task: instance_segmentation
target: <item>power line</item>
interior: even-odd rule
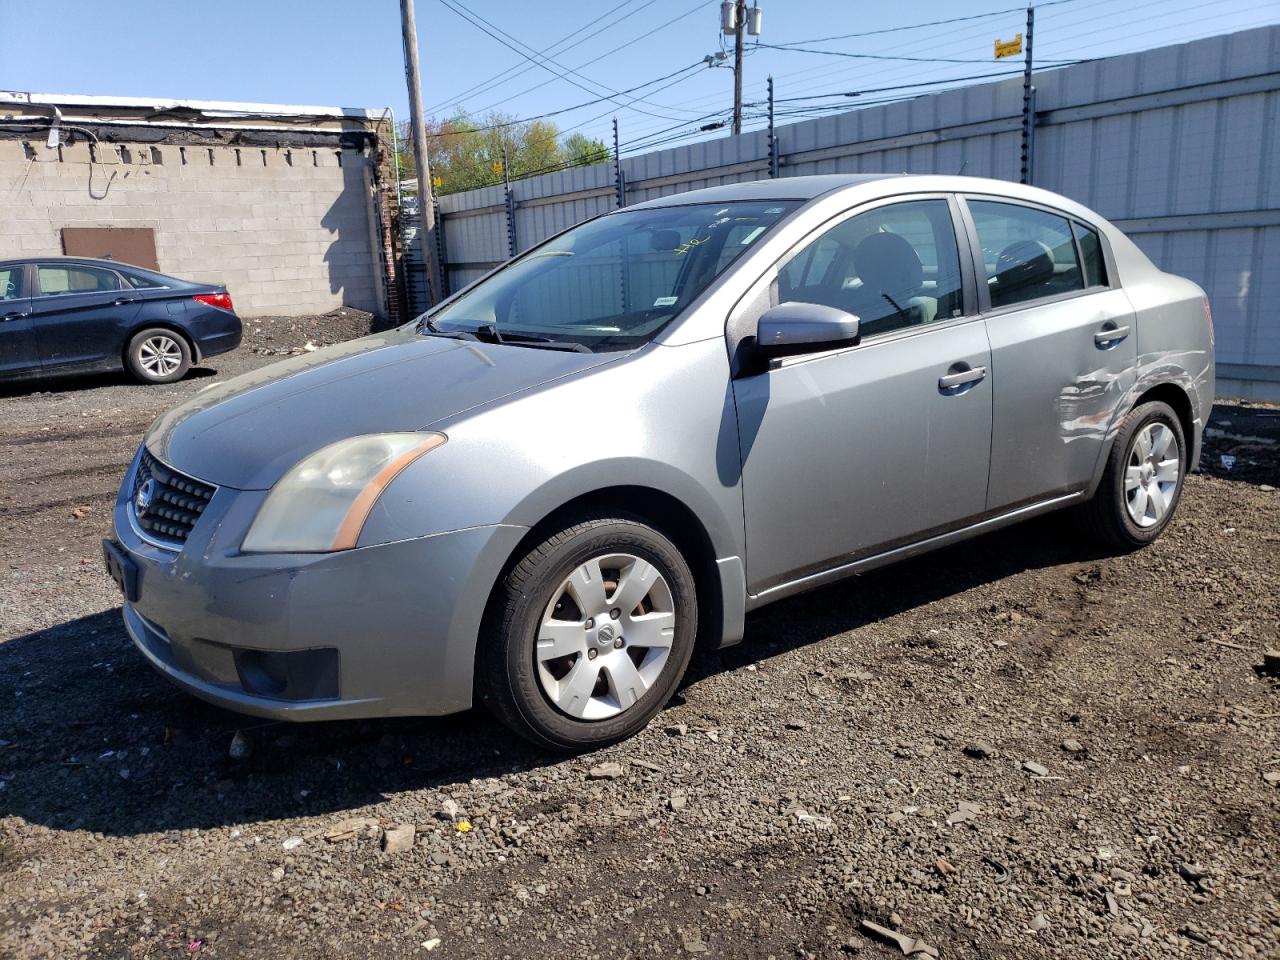
[[[580,70],[637,43],[670,26],[698,12],[715,0],[700,0],[684,12],[625,42],[593,58],[578,65],[574,70]],[[553,83],[556,78],[554,77],[524,90],[521,94],[527,94]],[[678,112],[685,112],[685,108],[675,107],[659,104],[652,104],[663,109],[669,109]],[[502,104],[493,103],[477,111],[482,113]]]
[[[1013,76],[1021,74],[1023,69],[1019,68],[1015,70],[1007,70],[949,78],[939,80],[888,86],[865,88],[858,90],[845,92],[835,91],[829,93],[780,98],[775,98],[775,104],[835,97],[849,98],[862,96],[863,94],[884,92],[931,86],[935,86],[974,80]]]
[[[474,127],[454,132],[428,134],[429,139],[455,135],[459,133],[471,133],[511,127],[553,117],[607,101],[612,101],[611,97],[606,96],[533,116]],[[622,91],[616,91],[614,95],[625,95],[672,78],[703,66],[702,61],[697,61],[669,74]]]
[[[856,59],[883,61],[903,61],[933,63],[973,64],[982,63],[991,63],[991,58],[975,59],[967,59],[936,57],[935,56],[923,57],[858,53],[841,51],[832,51],[790,46],[786,47],[762,43],[757,46],[784,51],[842,57]]]
[[[1022,7],[1008,8],[989,12],[939,20],[827,37],[814,38],[789,42],[793,44],[805,44],[859,38],[896,33],[937,26],[990,18],[1011,13],[1024,13],[1026,8]],[[1050,0],[1050,2],[1033,4],[1037,10],[1073,2],[1078,0]]]
[[[471,86],[450,98],[433,105],[429,109],[433,113],[458,103],[469,95],[489,90],[533,69],[533,64],[528,64],[516,70],[514,66],[498,72],[490,77]],[[539,51],[539,55],[549,55],[564,43],[622,8],[631,5],[636,0],[623,0],[604,13]],[[638,9],[627,14],[572,44],[559,50],[561,54],[585,42],[598,34],[658,1],[649,0]]]
[[[524,51],[532,49],[487,20],[463,6],[459,0],[440,0],[441,4],[504,46],[563,80],[593,95],[600,96],[600,92],[572,78],[570,74],[609,92],[602,98],[614,101],[620,107],[653,116],[661,116],[635,106],[636,99],[630,104],[620,103],[613,98],[620,96],[619,92],[596,82],[548,57],[539,60]]]

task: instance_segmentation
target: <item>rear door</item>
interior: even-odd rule
[[[31,301],[37,346],[44,368],[95,363],[121,359],[128,330],[139,309],[139,294],[126,286],[114,270],[93,265],[63,262],[45,262],[35,264],[35,286]]]
[[[25,267],[20,264],[0,267],[0,376],[29,372],[39,367],[40,362],[33,330],[30,303],[25,282]]]
[[[966,218],[976,259],[980,303],[990,340],[993,377],[993,432],[987,510],[998,511],[1085,489],[1091,483],[1110,423],[1136,375],[1136,340],[1132,307],[1114,279],[1115,273],[1103,240],[1093,228],[1057,210],[1017,201],[977,195],[966,197]]]

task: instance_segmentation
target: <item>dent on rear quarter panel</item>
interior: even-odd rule
[[[1138,373],[1129,405],[1143,393],[1162,383],[1174,383],[1189,396],[1192,409],[1191,464],[1197,464],[1202,431],[1212,407],[1215,385],[1213,344],[1204,308],[1204,293],[1198,285],[1184,278],[1153,270],[1151,274],[1126,285],[1125,289],[1134,307],[1137,331]]]

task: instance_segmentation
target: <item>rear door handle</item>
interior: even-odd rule
[[[0,321],[8,321],[22,319],[30,315],[29,313],[23,312],[12,312],[0,316]]]
[[[984,365],[947,374],[939,378],[938,384],[939,390],[953,390],[957,388],[980,382],[986,377],[987,369]]]
[[[113,305],[119,306],[135,302],[137,302],[139,298],[135,297],[120,297],[113,300]]]
[[[1117,344],[1127,338],[1130,328],[1127,326],[1115,326],[1108,329],[1104,329],[1099,331],[1094,334],[1094,341],[1097,346],[1104,349]]]

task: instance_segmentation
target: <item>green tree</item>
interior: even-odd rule
[[[575,165],[588,165],[606,162],[610,159],[610,154],[608,149],[602,141],[591,139],[580,133],[573,133],[562,141],[562,149],[565,154],[565,161],[574,161]]]
[[[507,115],[492,113],[478,122],[463,112],[443,120],[432,118],[426,125],[427,144],[434,187],[440,195],[502,182],[505,174],[513,180],[532,175],[560,165],[585,165],[607,161],[609,154],[603,143],[576,133],[562,140],[555,124],[548,121],[516,122]],[[417,177],[408,123],[402,125],[397,163],[402,180]]]

